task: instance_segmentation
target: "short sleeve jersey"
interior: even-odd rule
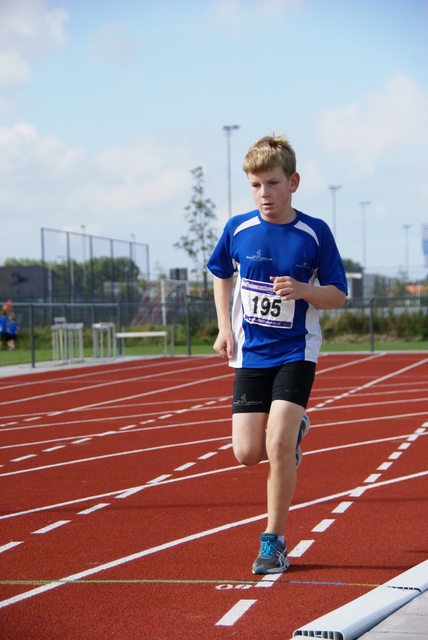
[[[317,362],[322,340],[317,309],[304,300],[284,301],[275,293],[269,277],[288,275],[299,281],[312,284],[333,285],[347,294],[347,283],[343,264],[330,229],[324,221],[298,211],[295,220],[288,224],[279,225],[264,221],[259,212],[255,210],[232,218],[227,222],[222,235],[208,262],[208,269],[218,278],[227,279],[237,274],[232,310],[232,328],[234,339],[234,354],[229,363],[232,367],[265,368],[279,366],[286,363],[303,360]]]

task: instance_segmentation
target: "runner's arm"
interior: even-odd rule
[[[217,316],[218,328],[219,330],[217,338],[213,346],[214,349],[221,357],[230,359],[233,355],[233,339],[230,316],[230,300],[233,288],[233,276],[226,279],[222,279],[216,276],[213,276],[214,297]]]

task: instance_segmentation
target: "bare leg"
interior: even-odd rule
[[[257,465],[260,461],[267,459],[266,446],[266,426],[268,418],[268,414],[264,413],[238,413],[233,415],[233,423],[232,434],[233,448],[236,459],[242,464],[249,466]]]
[[[267,532],[283,535],[290,506],[295,487],[297,475],[295,457],[296,443],[300,425],[304,412],[304,408],[296,404],[287,401],[277,400],[272,403],[267,429],[266,442],[267,453],[270,465],[267,488],[268,513]]]

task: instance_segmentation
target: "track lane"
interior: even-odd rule
[[[117,509],[118,498],[101,498],[101,503],[116,500],[115,508],[104,507],[84,515],[78,515],[80,506],[91,509],[95,504],[75,505],[72,510],[58,508],[46,518],[46,512],[9,519],[30,539],[33,563],[28,564],[28,548],[23,544],[0,555],[5,567],[24,567],[40,576],[41,557],[51,574],[66,576],[66,567],[79,572],[86,564],[102,562],[101,555],[109,563],[118,549],[147,551],[150,540],[178,540],[172,534],[188,536],[190,530],[200,532],[197,526],[245,521],[251,515],[254,520],[211,535],[209,543],[206,536],[155,552],[103,571],[112,580],[124,580],[119,583],[105,582],[67,585],[0,610],[0,621],[13,630],[13,621],[22,620],[22,612],[32,612],[32,630],[40,631],[48,618],[50,637],[73,637],[85,637],[86,625],[109,612],[109,625],[91,626],[91,637],[101,637],[119,615],[121,634],[124,629],[129,637],[173,637],[200,638],[201,628],[208,629],[209,637],[229,637],[231,628],[217,627],[216,622],[240,599],[252,599],[256,601],[233,627],[234,637],[248,637],[248,629],[261,631],[268,615],[277,611],[281,601],[285,620],[272,617],[273,629],[285,633],[319,615],[373,587],[331,580],[337,572],[361,578],[392,573],[397,568],[387,556],[383,567],[376,563],[376,554],[368,545],[366,565],[351,564],[349,526],[374,519],[382,526],[384,500],[367,500],[371,493],[384,491],[399,503],[400,517],[407,517],[426,493],[426,475],[401,479],[393,473],[415,467],[422,473],[426,454],[426,438],[421,434],[383,474],[383,478],[398,479],[394,484],[375,487],[364,482],[417,428],[423,429],[423,397],[417,411],[376,415],[379,410],[384,414],[388,406],[351,406],[348,410],[356,419],[341,425],[324,417],[337,418],[336,399],[326,408],[311,406],[313,427],[305,440],[306,455],[301,468],[293,508],[289,515],[289,551],[303,539],[316,539],[304,555],[293,560],[293,569],[268,589],[257,588],[249,571],[255,553],[257,536],[263,524],[265,465],[249,470],[239,468],[209,475],[186,474],[193,479],[181,480],[178,472],[163,482],[120,500],[128,506]],[[321,389],[322,374],[316,381],[318,400],[322,403],[335,395],[330,392],[332,370],[340,372],[341,393],[361,386],[362,374],[348,379],[343,373],[357,370],[366,357],[362,356],[347,366],[343,357],[324,359],[326,390]],[[177,448],[165,455],[155,452],[150,463],[160,476],[194,460],[187,456],[176,458]],[[91,473],[96,484],[103,487],[107,476],[115,485],[122,477],[117,471],[118,464],[93,461]],[[71,522],[49,532],[35,536],[28,527],[31,516],[38,526],[53,518]],[[385,507],[390,549],[399,549],[400,525]],[[338,516],[331,516],[331,510],[359,486],[364,489],[349,509]],[[395,373],[406,366],[401,357],[369,379],[388,375],[389,383],[400,376]],[[161,601],[154,618],[158,626],[149,628],[150,636],[141,635],[145,617],[156,602],[155,592]],[[227,441],[227,422],[204,424],[204,411],[199,411],[202,433],[206,428],[212,436],[219,426]],[[82,478],[78,465],[72,465],[72,474],[68,470],[62,493],[70,493],[70,487]],[[335,518],[335,523],[321,533],[311,531],[318,523]],[[111,446],[100,437],[89,445],[100,452]],[[1,594],[19,589],[28,590],[28,585],[1,585]],[[409,539],[410,553],[415,563],[420,555],[414,540]],[[202,462],[214,472],[218,463],[214,455]],[[175,428],[160,428],[167,444]],[[334,558],[326,556],[325,562],[316,562],[323,554],[324,544]],[[61,474],[50,476],[52,484],[61,486]],[[70,558],[63,550],[75,549],[77,540],[80,548]],[[131,614],[126,620],[118,614],[125,607]],[[235,575],[225,578],[224,567],[232,568]],[[365,508],[355,516],[353,507],[361,504]],[[367,395],[369,389],[378,387],[379,382],[358,393]],[[369,529],[367,544],[372,544],[373,529]],[[329,495],[326,490],[330,487],[342,489]],[[133,584],[128,580],[135,574],[140,582]],[[286,602],[280,592],[284,587],[288,590]],[[10,565],[14,553],[21,562]],[[225,379],[226,390],[230,396],[230,380]],[[368,436],[365,444],[358,445],[362,435]],[[331,450],[341,438],[341,449]],[[232,462],[231,450],[222,452]],[[70,615],[70,597],[76,614]],[[308,506],[312,493],[317,503]],[[108,542],[100,541],[101,531]],[[413,502],[405,498],[414,495]]]

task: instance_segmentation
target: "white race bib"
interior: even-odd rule
[[[283,329],[292,329],[295,310],[295,300],[283,301],[275,292],[271,283],[260,282],[243,278],[241,284],[241,294],[244,316],[245,319],[248,323]]]

